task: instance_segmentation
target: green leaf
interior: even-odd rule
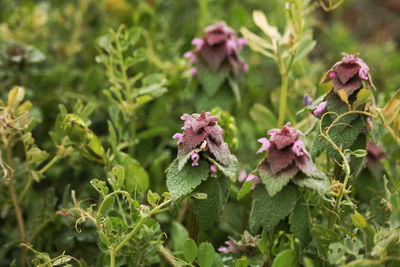
[[[176,159],[170,166],[167,171],[167,179],[166,183],[169,191],[173,200],[176,200],[188,194],[195,188],[199,185],[209,177],[209,166],[207,162],[203,160],[199,160],[199,165],[194,167],[189,164],[187,164],[183,167],[181,171],[178,168],[178,160]]]
[[[320,179],[311,177],[308,177],[304,175],[298,175],[291,181],[295,184],[300,187],[306,188],[317,191],[320,195],[324,195],[326,193],[330,192],[330,185],[331,185],[329,180],[326,176],[324,179]]]
[[[227,77],[229,72],[229,67],[226,65],[222,66],[216,73],[212,72],[210,68],[207,67],[204,63],[200,62],[197,65],[197,74],[196,76],[202,86],[202,87],[206,94],[210,97],[214,96]]]
[[[158,195],[157,193],[150,191],[152,190],[149,190],[147,195],[147,199],[150,204],[154,207],[156,207],[157,206],[160,199],[159,193]]]
[[[37,147],[33,147],[28,150],[28,155],[29,161],[33,163],[34,162],[41,162],[48,158],[48,153],[45,151],[41,150]]]
[[[220,255],[216,253],[215,252],[215,256],[214,261],[212,267],[224,267],[224,264]]]
[[[206,242],[202,242],[204,243],[201,243],[198,249],[198,256],[197,260],[200,267],[211,267],[214,261],[215,256],[215,252],[213,247],[211,243]]]
[[[249,265],[249,261],[246,256],[243,256],[236,261],[236,265],[234,266],[239,267],[247,267]]]
[[[262,171],[265,170],[260,168],[258,173],[261,180],[271,197],[272,197],[281,190],[284,186],[288,184],[293,175],[286,175],[285,171],[280,172],[278,176],[274,176],[271,172],[267,171]]]
[[[196,259],[197,255],[197,246],[194,240],[189,238],[184,241],[182,245],[182,252],[186,260],[190,263],[191,263]]]
[[[273,197],[269,195],[264,186],[260,184],[256,186],[253,196],[253,203],[252,208],[250,214],[250,229],[255,233],[260,226],[264,227],[267,231],[271,230],[283,219],[292,211],[295,206],[297,198],[297,190],[291,185],[287,186],[278,193]]]
[[[336,232],[318,224],[313,224],[311,230],[311,234],[314,239],[317,243],[322,249],[326,250],[331,243],[338,242],[340,241],[340,236]]]
[[[22,102],[25,94],[25,90],[22,87],[16,86],[9,92],[8,97],[8,106],[13,109],[13,108],[17,107],[20,102]]]
[[[354,225],[361,230],[362,234],[363,233],[364,242],[368,255],[372,250],[374,246],[374,242],[375,230],[370,226],[365,218],[360,214],[356,212],[350,216]]]
[[[184,226],[178,222],[174,221],[173,221],[171,225],[171,236],[173,251],[176,251],[181,250],[184,242],[189,236],[188,232]]]
[[[227,179],[224,177],[220,177],[218,178],[211,178],[206,181],[199,186],[196,190],[196,192],[203,193],[207,194],[207,199],[194,199],[193,202],[194,213],[196,214],[200,229],[204,231],[210,229],[219,219],[223,212],[223,209],[229,195],[229,189]]]
[[[119,165],[119,166],[113,168],[112,171],[113,176],[117,178],[117,182],[116,187],[119,191],[123,185],[125,180],[125,171],[124,167]]]
[[[304,248],[311,240],[310,228],[311,226],[311,216],[309,208],[306,204],[304,199],[301,197],[297,202],[295,207],[293,211],[290,215],[289,218],[290,230],[294,235],[296,237],[300,240],[301,246]]]
[[[114,203],[114,198],[112,197],[107,197],[102,203],[99,209],[99,215],[103,217],[107,216],[110,211],[112,210]]]
[[[271,266],[272,267],[296,267],[297,265],[296,253],[295,251],[291,249],[286,249],[288,250],[281,251],[275,258]]]
[[[245,181],[240,189],[240,190],[237,196],[237,200],[239,200],[245,197],[251,190],[251,188],[253,184],[251,181]]]
[[[132,192],[137,192],[135,191],[143,192],[147,190],[149,186],[149,176],[145,169],[135,160],[133,160],[133,159],[129,157],[125,159],[126,161],[127,162],[123,163],[126,168],[125,186],[127,191],[131,193]]]
[[[97,179],[92,179],[90,182],[90,183],[103,197],[108,194],[109,190],[109,189],[106,184],[106,183]]]
[[[208,156],[205,157],[213,164],[217,166],[218,170],[219,170],[227,177],[233,182],[236,182],[237,175],[238,169],[238,162],[237,158],[233,155],[232,154],[227,157],[229,157],[228,161],[228,165],[226,166],[220,164],[212,158]]]
[[[367,102],[370,96],[371,92],[371,91],[365,88],[363,88],[357,93],[357,97],[356,101],[354,101],[353,105],[353,109],[355,109],[360,106]]]

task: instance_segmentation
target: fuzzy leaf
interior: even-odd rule
[[[226,65],[221,67],[217,72],[214,72],[210,69],[204,64],[203,63],[199,63],[198,65],[197,63],[197,77],[204,90],[206,94],[210,97],[214,96],[220,87],[224,82],[229,72],[229,68]]]
[[[320,179],[311,177],[309,177],[302,175],[298,175],[291,181],[295,184],[300,187],[316,190],[320,195],[322,195],[329,192],[330,182],[328,178],[326,176],[324,179]]]
[[[283,219],[292,211],[295,206],[297,198],[297,193],[296,189],[292,186],[287,186],[273,197],[269,195],[264,186],[260,185],[257,185],[254,192],[252,209],[251,209],[249,222],[250,228],[253,232],[256,232],[260,226],[264,227],[267,231],[271,230]]]
[[[302,247],[305,247],[311,240],[310,228],[311,226],[311,216],[309,208],[306,204],[303,198],[300,198],[295,207],[293,211],[289,216],[290,230],[300,241]]]
[[[258,172],[260,178],[271,197],[272,197],[277,193],[286,185],[287,185],[291,178],[297,173],[297,169],[295,165],[293,164],[287,168],[275,175],[271,173],[270,168],[268,163],[264,162],[262,162],[259,167]]]
[[[223,209],[228,197],[229,193],[229,189],[226,177],[221,177],[216,179],[211,178],[205,182],[200,185],[196,190],[196,192],[203,193],[207,194],[207,199],[194,199],[193,202],[194,213],[196,214],[199,224],[200,229],[204,231],[210,229],[219,219],[223,212]]]
[[[178,160],[174,160],[174,162],[170,166],[167,171],[167,187],[170,193],[173,200],[176,200],[186,195],[208,178],[209,174],[209,166],[207,162],[203,160],[199,160],[199,165],[194,167],[189,164],[186,164],[181,171],[178,168]]]

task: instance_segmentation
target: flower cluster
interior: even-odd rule
[[[178,149],[178,161],[186,162],[190,158],[192,161],[192,166],[198,166],[201,154],[205,153],[214,158],[217,162],[226,166],[229,165],[229,161],[233,155],[232,156],[227,144],[223,141],[224,131],[217,123],[219,119],[215,116],[211,116],[209,112],[202,111],[201,115],[196,113],[191,115],[187,114],[181,115],[181,119],[185,121],[182,128],[185,132],[181,133],[176,133],[173,138],[177,139]],[[215,177],[217,172],[217,165],[210,165],[211,176]]]
[[[262,181],[265,183],[265,177],[272,177],[274,181],[278,178],[286,177],[287,181],[292,178],[300,171],[308,177],[313,177],[320,174],[316,167],[312,161],[310,156],[306,150],[303,142],[298,138],[304,134],[292,127],[289,122],[280,129],[273,129],[268,131],[268,134],[271,135],[270,139],[265,138],[261,138],[258,140],[262,145],[257,153],[268,152],[267,156],[261,162],[258,167],[258,173]]]
[[[322,82],[328,82],[332,80],[333,84],[333,88],[335,92],[342,89],[346,91],[349,96],[355,91],[363,87],[363,81],[367,81],[370,86],[374,88],[371,77],[369,73],[370,72],[369,68],[364,61],[360,58],[358,53],[354,55],[349,55],[342,52],[343,56],[342,60],[333,65],[331,69],[326,73],[325,78]]]
[[[219,252],[227,254],[228,253],[233,253],[241,255],[247,255],[251,256],[255,254],[257,250],[259,241],[259,236],[253,236],[246,231],[244,233],[239,240],[229,240],[224,243],[228,246],[224,247],[220,247],[218,250]]]
[[[248,69],[248,65],[241,58],[239,54],[242,50],[243,46],[248,44],[246,38],[238,38],[236,33],[234,30],[227,26],[225,22],[219,22],[215,25],[209,26],[204,30],[204,36],[202,39],[196,38],[192,40],[192,44],[196,46],[194,50],[185,53],[184,57],[189,59],[189,65],[195,65],[202,61],[206,63],[210,67],[213,72],[217,72],[226,61],[237,76],[241,71],[246,72]],[[196,75],[197,71],[196,67],[191,70],[191,75]]]

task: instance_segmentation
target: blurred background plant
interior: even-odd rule
[[[88,265],[95,265],[99,253],[97,225],[87,224],[81,233],[73,232],[74,221],[55,212],[74,206],[70,191],[75,190],[76,199],[99,199],[98,193],[89,183],[92,177],[109,177],[113,166],[122,165],[125,170],[125,190],[135,199],[146,206],[148,188],[160,194],[166,190],[164,172],[176,154],[176,143],[171,137],[181,125],[180,114],[199,112],[194,83],[184,53],[192,48],[191,39],[202,35],[203,28],[222,20],[249,39],[251,48],[265,51],[257,53],[245,48],[241,55],[250,67],[240,82],[240,107],[223,106],[225,99],[216,102],[213,113],[219,116],[230,148],[238,157],[241,169],[247,174],[256,167],[258,140],[266,131],[288,121],[307,135],[303,140],[308,149],[317,132],[307,132],[316,119],[308,112],[295,115],[303,106],[303,95],[308,92],[314,100],[331,89],[319,83],[323,72],[337,60],[341,52],[360,53],[369,66],[377,91],[373,93],[378,107],[384,107],[400,85],[400,27],[399,4],[395,1],[369,0],[326,1],[227,1],[201,0],[197,1],[147,0],[18,1],[4,0],[0,2],[0,92],[2,120],[10,120],[2,124],[1,157],[3,178],[0,188],[0,241],[0,265],[9,265],[14,259],[17,266],[37,254],[20,247],[18,243],[28,241],[36,251],[48,253],[50,259],[40,258],[46,262],[56,258],[63,251]],[[296,241],[283,225],[271,236],[261,233],[260,252],[265,256],[282,260],[295,254],[307,266],[318,266],[315,251],[316,246],[325,263],[343,265],[355,259],[368,259],[378,264],[388,263],[396,257],[390,248],[396,248],[399,223],[398,200],[400,147],[393,145],[393,137],[386,131],[377,126],[381,147],[386,156],[382,161],[382,172],[377,175],[365,168],[353,182],[350,197],[356,197],[358,210],[376,233],[373,241],[364,239],[362,231],[372,231],[347,207],[342,231],[333,233],[320,226],[310,229],[315,242],[300,253]],[[216,248],[223,246],[229,235],[237,241],[246,229],[251,205],[251,194],[236,200],[241,184],[231,185],[231,195],[220,222],[210,230],[199,233],[199,242],[208,241]],[[180,244],[189,237],[183,226],[187,221],[183,206],[174,213],[161,213],[155,216],[162,230],[155,224],[151,226],[149,242],[163,243],[167,252],[182,257]],[[326,209],[311,208],[312,222],[318,225],[325,223]],[[226,262],[242,258],[241,262],[256,265],[264,258],[254,259],[248,255],[228,255]],[[306,200],[309,205],[330,207],[310,193]],[[323,153],[315,162],[318,168],[325,170],[327,159]],[[398,133],[400,121],[397,117],[391,121],[391,127]],[[322,233],[330,238],[331,247],[317,237]],[[168,256],[153,260],[166,265]],[[158,235],[164,231],[168,237],[166,242]],[[387,180],[388,194],[383,185],[383,175]],[[381,215],[382,208],[391,216]],[[8,160],[8,146],[12,151]],[[16,198],[12,199],[12,185]],[[276,50],[269,49],[275,43]],[[283,95],[287,104],[283,107]]]

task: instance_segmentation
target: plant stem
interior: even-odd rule
[[[114,248],[110,247],[109,246],[110,258],[110,267],[115,267],[115,252]]]
[[[172,201],[171,200],[170,198],[169,200],[165,201],[156,207],[147,214],[143,215],[139,221],[132,230],[117,247],[116,246],[113,252],[115,253],[121,249],[134,235],[139,229],[144,222],[153,215],[157,213],[165,211],[164,209],[161,209]]]
[[[18,202],[17,196],[13,185],[13,181],[11,179],[8,185],[11,197],[16,214],[17,221],[22,243],[26,243],[26,237],[24,227],[24,223],[22,213],[20,208]],[[11,141],[8,141],[7,144],[6,148],[7,152],[7,165],[12,169]],[[26,262],[26,248],[22,246],[21,266],[24,267]]]
[[[287,67],[285,68],[281,68],[281,77],[282,83],[280,91],[280,107],[279,111],[278,128],[282,127],[284,122],[286,113],[287,97],[287,93],[289,78],[290,71],[293,64],[294,59],[296,52],[295,50],[291,55],[289,63]]]
[[[38,171],[39,174],[43,174],[45,172],[58,161],[61,157],[58,155],[56,155],[53,159],[46,164],[43,168]]]
[[[285,118],[286,109],[287,95],[287,90],[289,77],[287,75],[283,75],[285,76],[282,76],[282,84],[280,92],[280,107],[279,111],[278,128],[281,128],[284,122]]]
[[[193,211],[193,209],[194,208],[190,207],[189,220],[189,237],[195,241],[197,243],[199,227],[196,217],[196,216]]]

